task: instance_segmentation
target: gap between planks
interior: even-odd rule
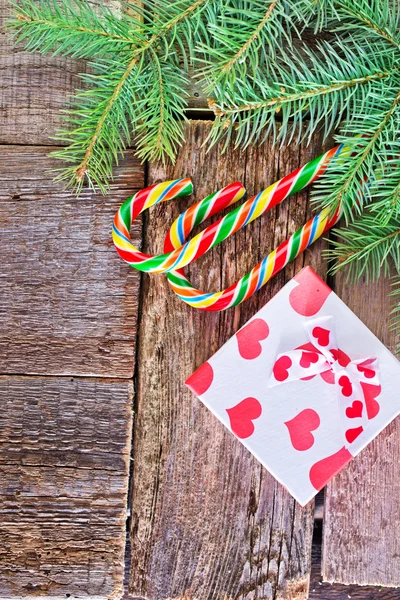
[[[3,304],[7,309],[0,335],[0,345],[4,349],[0,381],[4,407],[0,432],[1,510],[4,517],[1,521],[2,538],[7,551],[0,556],[0,596],[11,597],[39,595],[46,597],[84,594],[97,599],[122,594],[129,472],[131,460],[133,374],[138,276],[120,261],[113,247],[110,232],[113,216],[125,198],[143,187],[143,171],[129,150],[116,173],[116,178],[107,199],[85,190],[79,201],[54,183],[49,175],[48,147],[7,145],[3,150],[1,165],[3,187],[0,193],[0,211],[5,239],[0,252],[4,266],[1,282]],[[139,221],[133,229],[135,238],[141,237]],[[103,340],[112,341],[108,349]]]

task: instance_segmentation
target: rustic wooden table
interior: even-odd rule
[[[223,343],[306,263],[326,276],[326,263],[320,258],[325,241],[318,242],[243,306],[220,315],[196,312],[174,298],[162,276],[141,276],[121,262],[113,248],[109,232],[113,216],[122,201],[143,186],[169,177],[192,176],[198,199],[233,180],[242,180],[250,195],[323,151],[317,135],[311,145],[273,149],[268,141],[262,147],[220,153],[217,147],[207,154],[203,145],[210,123],[193,119],[186,127],[186,140],[175,166],[141,165],[130,150],[120,165],[109,194],[104,197],[85,191],[79,199],[52,182],[49,139],[59,124],[59,113],[85,65],[71,60],[32,55],[15,48],[2,31],[0,35],[0,125],[1,313],[0,350],[1,360],[0,493],[0,598],[119,598],[129,586],[130,598],[156,600],[171,598],[193,600],[363,599],[400,600],[400,580],[400,420],[395,421],[316,498],[303,510],[182,384],[186,377]],[[189,269],[194,280],[207,289],[218,288],[234,281],[311,214],[307,191],[291,199],[208,254]],[[328,282],[388,347],[394,343],[388,329],[387,284],[347,286],[342,276]],[[132,232],[137,243],[154,252],[161,250],[168,224],[188,203],[184,200],[156,207]],[[0,17],[9,10],[7,0],[0,0]],[[108,0],[116,11],[120,0]]]

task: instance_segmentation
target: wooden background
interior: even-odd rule
[[[220,153],[217,146],[207,155],[203,144],[211,123],[191,120],[175,166],[140,165],[131,149],[118,168],[110,193],[104,197],[85,191],[78,199],[52,181],[49,138],[60,124],[59,114],[85,66],[67,59],[28,54],[13,46],[4,32],[0,32],[0,174],[1,272],[0,383],[0,598],[119,598],[123,595],[138,600],[291,600],[400,599],[400,546],[399,459],[400,421],[396,420],[316,498],[302,510],[290,496],[182,384],[186,377],[213,353],[306,263],[326,276],[326,263],[320,258],[325,242],[318,242],[244,305],[221,314],[195,312],[173,296],[163,276],[141,276],[121,262],[113,248],[110,231],[113,215],[124,199],[145,185],[171,177],[192,176],[197,199],[234,180],[241,180],[251,195],[328,148],[317,135],[311,145],[273,149],[268,141],[262,147]],[[307,191],[261,218],[189,268],[193,280],[206,289],[219,289],[236,280],[311,215]],[[388,347],[394,346],[388,330],[387,283],[349,287],[341,276],[328,282]],[[133,231],[135,241],[150,252],[160,252],[168,225],[187,204],[187,199],[154,208]],[[7,0],[0,0],[0,18],[9,11]],[[106,1],[115,10],[120,10],[120,0]]]

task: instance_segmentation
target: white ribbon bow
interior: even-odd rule
[[[318,374],[328,383],[336,385],[338,408],[340,414],[345,446],[351,445],[353,439],[355,429],[350,428],[348,417],[350,408],[356,400],[363,404],[362,414],[364,423],[375,416],[379,410],[379,406],[367,392],[376,387],[376,395],[380,394],[379,361],[375,358],[369,358],[352,360],[337,344],[333,317],[329,316],[305,321],[304,326],[308,342],[297,348],[278,355],[268,384],[269,387],[296,380],[305,380],[313,377]]]

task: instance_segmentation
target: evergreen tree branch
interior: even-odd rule
[[[56,29],[77,33],[81,33],[96,36],[104,37],[116,42],[123,42],[130,45],[135,41],[132,38],[114,33],[93,28],[78,26],[79,25],[74,26],[69,23],[67,24],[63,23],[59,25],[55,24],[54,20],[52,21],[41,18],[34,18],[21,13],[18,13],[16,17],[17,21],[24,22],[24,26],[29,23],[35,26],[35,28],[43,25],[45,29],[50,27]],[[15,27],[15,22],[11,22],[14,29]],[[113,45],[113,51],[115,51],[115,47]],[[59,30],[57,34],[58,35],[60,34]]]
[[[208,101],[216,116],[209,139],[213,144],[219,139],[225,139],[225,147],[232,139],[234,129],[236,145],[246,145],[264,140],[271,132],[277,140],[288,143],[297,132],[297,143],[305,138],[309,139],[322,123],[325,136],[343,120],[353,113],[356,102],[358,111],[370,106],[369,95],[375,98],[383,84],[399,74],[400,70],[395,51],[357,54],[357,47],[343,46],[337,41],[335,44],[321,43],[316,54],[305,47],[302,52],[308,56],[308,62],[293,50],[271,69],[271,77],[260,80],[245,76],[237,77],[233,83],[215,87],[213,97]],[[366,41],[365,49],[373,50]],[[308,124],[303,128],[305,120]]]
[[[124,85],[130,76],[132,71],[136,65],[139,57],[136,55],[129,63],[120,78],[109,99],[105,105],[103,110],[100,115],[95,128],[88,141],[88,144],[83,159],[76,168],[76,179],[79,185],[82,183],[87,173],[89,163],[92,157],[94,148],[106,123],[110,116],[113,108],[118,99],[119,96]]]
[[[84,0],[18,0],[16,16],[9,25],[29,50],[89,59],[91,72],[81,77],[86,89],[77,93],[72,107],[65,116],[69,129],[59,132],[57,139],[69,144],[54,154],[68,164],[57,177],[80,189],[86,181],[105,192],[116,163],[134,134],[138,156],[144,160],[174,158],[183,138],[189,65],[211,96],[209,103],[216,117],[208,139],[212,144],[221,139],[242,146],[262,141],[269,135],[282,144],[309,139],[320,128],[325,136],[340,126],[336,140],[347,148],[333,161],[315,186],[314,201],[334,211],[341,210],[348,224],[346,229],[339,229],[327,256],[335,262],[334,271],[346,267],[350,278],[376,279],[395,268],[393,326],[400,328],[400,3],[395,0],[201,0],[147,0],[142,8],[135,5],[133,14],[118,17],[104,7],[94,8]],[[320,42],[313,51],[302,44],[297,51],[292,41],[307,24],[318,30],[325,26],[337,36],[332,42]]]
[[[61,169],[57,179],[65,180],[79,191],[83,187],[85,175],[90,186],[97,186],[104,192],[107,188],[106,182],[112,178],[112,167],[131,139],[131,123],[137,120],[136,106],[134,99],[140,89],[137,69],[132,69],[127,78],[125,64],[121,65],[120,60],[106,59],[101,63],[96,63],[95,73],[83,75],[82,78],[89,88],[77,94],[72,108],[67,112],[65,119],[70,128],[58,133],[56,139],[69,145],[54,153],[55,157],[69,164],[68,168]],[[118,96],[111,104],[110,100],[123,79],[124,85],[120,88]]]
[[[395,272],[390,296],[391,304],[394,305],[391,314],[390,329],[399,334],[400,330],[400,219],[392,218],[384,225],[378,222],[371,212],[366,211],[346,229],[340,228],[333,231],[337,238],[330,241],[330,248],[323,254],[329,259],[335,261],[329,272],[336,273],[344,269],[346,270],[346,281],[355,282],[364,276],[367,282],[376,282],[382,277],[390,277]]]
[[[382,178],[385,172],[385,163],[388,155],[396,156],[395,161],[399,160],[395,153],[399,150],[400,99],[400,81],[397,81],[397,89],[380,101],[378,106],[367,105],[368,111],[358,110],[355,117],[349,117],[348,123],[344,126],[342,135],[337,136],[337,141],[348,145],[348,150],[334,160],[315,186],[314,199],[320,202],[323,207],[329,207],[332,211],[341,210],[347,221],[354,219],[354,214],[362,212],[363,206],[371,200],[371,190],[375,189],[382,184]]]
[[[162,56],[168,57],[169,64],[179,69],[175,59],[175,51],[172,47],[182,24],[200,14],[203,8],[214,0],[178,0],[172,3],[156,0],[148,2],[139,19],[129,16],[119,19],[103,8],[99,17],[88,4],[78,0],[64,0],[60,6],[43,0],[37,5],[34,0],[21,0],[14,23],[19,39],[26,40],[29,48],[91,58],[94,75],[83,75],[82,80],[93,88],[87,91],[78,93],[74,107],[67,115],[66,119],[72,127],[72,131],[61,131],[56,138],[70,144],[56,155],[71,164],[58,178],[67,180],[80,190],[86,180],[105,190],[104,184],[112,175],[112,160],[116,161],[130,139],[130,126],[137,130],[139,154],[142,158],[174,157],[177,145],[182,140],[182,122],[184,115],[187,79],[180,71],[177,77],[164,62]],[[191,26],[184,26],[182,34],[189,43],[188,49],[181,46],[181,52],[190,52]],[[162,64],[170,82],[166,81],[161,69]],[[172,102],[166,101],[169,94],[174,98]],[[199,18],[195,18],[192,27],[196,26]],[[158,89],[158,96],[154,95],[153,89]],[[142,96],[146,89],[147,97]]]
[[[265,26],[268,20],[270,19],[273,12],[277,5],[279,0],[274,0],[269,6],[264,15],[255,29],[248,39],[246,40],[236,52],[234,56],[228,60],[228,61],[221,69],[221,73],[225,75],[238,63],[247,52],[250,47],[255,41],[259,37],[260,33]]]
[[[399,166],[400,148],[400,136],[388,143],[389,149],[384,153],[384,158],[389,155],[388,159],[380,162],[378,177],[372,182],[370,194],[374,202],[370,205],[370,209],[378,221],[385,225],[393,218],[400,218],[400,170]],[[394,159],[389,153],[393,151],[396,153]]]
[[[394,304],[393,308],[391,312],[392,317],[390,325],[390,329],[396,333],[398,338],[400,333],[400,275],[399,273],[393,277],[393,281],[394,280],[391,286],[393,288],[390,294],[390,298]],[[398,354],[400,351],[400,346],[398,343],[397,352]]]
[[[372,32],[386,41],[395,48],[400,49],[400,35],[399,31],[400,19],[400,7],[389,0],[359,0],[356,3],[351,0],[335,0],[338,10],[351,17],[351,21],[346,20],[343,26],[337,28],[337,31],[358,31],[358,37],[365,35],[365,30]]]
[[[157,134],[155,140],[155,145],[158,149],[162,149],[162,142],[165,120],[166,119],[165,112],[166,103],[165,90],[162,72],[159,62],[158,62],[156,53],[152,50],[154,56],[157,73],[157,77],[159,89],[159,99],[160,97],[159,106],[159,118],[157,126]]]
[[[79,186],[82,183],[88,170],[88,166],[92,156],[94,148],[101,132],[106,122],[110,116],[112,109],[132,71],[135,67],[140,56],[149,50],[152,50],[158,41],[170,31],[179,24],[179,22],[185,19],[199,7],[207,2],[207,0],[197,0],[181,13],[171,19],[162,26],[158,31],[154,33],[146,43],[132,52],[131,59],[116,86],[103,111],[93,132],[88,142],[87,148],[83,159],[76,168],[76,178]],[[157,153],[154,158],[158,157]]]
[[[285,45],[290,47],[292,43],[292,33],[298,34],[297,27],[304,17],[304,0],[294,4],[291,0],[224,0],[220,0],[209,8],[206,15],[208,32],[197,46],[197,64],[200,68],[197,76],[205,79],[205,91],[211,94],[218,83],[224,89],[225,84],[231,84],[239,77],[264,78],[270,63],[274,62],[279,46]]]
[[[121,51],[126,51],[138,44],[138,40],[135,34],[135,27],[140,23],[131,17],[120,19],[113,15],[110,10],[105,7],[99,6],[99,15],[83,0],[64,0],[63,5],[44,1],[36,2],[32,0],[21,0],[15,7],[15,16],[7,22],[7,28],[12,31],[17,41],[24,42],[27,49],[33,51],[49,52],[82,59],[101,57],[108,53],[114,55]]]
[[[235,137],[235,144],[244,146],[262,140],[271,133],[280,143],[311,138],[316,130],[322,128],[325,136],[345,121],[337,140],[353,148],[350,156],[343,155],[319,183],[317,198],[324,206],[341,207],[348,220],[374,197],[373,214],[383,226],[400,213],[399,191],[400,177],[394,158],[400,155],[398,98],[389,106],[400,90],[400,9],[393,0],[262,0],[148,0],[142,9],[135,6],[135,17],[128,15],[119,18],[100,6],[98,15],[90,5],[80,0],[19,0],[13,25],[17,38],[25,42],[28,48],[90,59],[94,75],[83,76],[83,81],[92,88],[78,94],[73,108],[66,117],[73,131],[62,131],[58,138],[70,145],[57,154],[70,164],[64,175],[80,189],[86,178],[101,186],[112,174],[112,161],[116,161],[135,131],[138,155],[144,159],[174,157],[182,136],[182,126],[185,116],[188,64],[197,69],[197,75],[206,77],[206,86],[213,93],[209,103],[217,115],[208,141],[225,140],[225,147]],[[298,52],[293,48],[292,39],[304,23],[327,25],[339,35],[332,43],[320,43],[314,52],[303,45]]]
[[[155,52],[154,60],[141,77],[141,100],[137,110],[140,115],[140,121],[136,123],[135,129],[137,133],[137,154],[142,159],[155,158],[164,160],[168,155],[172,160],[176,153],[178,144],[183,140],[183,124],[186,119],[184,111],[186,104],[185,93],[181,96],[173,94],[173,91],[187,87],[187,82],[177,62],[171,64],[171,55],[168,62],[158,57]]]
[[[81,186],[84,179],[88,171],[89,164],[91,160],[95,146],[104,127],[110,116],[114,105],[117,101],[126,82],[137,64],[139,58],[148,51],[153,49],[158,42],[172,30],[182,21],[187,18],[200,7],[205,4],[208,0],[197,0],[184,10],[173,17],[162,25],[159,30],[152,34],[150,38],[140,47],[134,50],[131,55],[131,59],[121,76],[102,113],[92,134],[88,140],[87,148],[83,160],[76,166],[76,178],[78,186]],[[156,142],[156,147],[155,154],[146,151],[146,156],[153,158],[159,158],[158,146]],[[160,107],[164,107],[162,98]],[[173,159],[173,154],[169,156]]]
[[[376,281],[381,275],[389,276],[392,264],[400,275],[400,221],[395,218],[383,226],[369,213],[365,213],[348,227],[334,230],[338,239],[331,242],[331,248],[324,253],[327,258],[336,261],[331,269],[331,273],[336,273],[344,267],[347,267],[347,276],[349,280],[356,281],[364,275],[368,281]]]
[[[306,101],[318,96],[332,94],[362,85],[368,84],[372,82],[390,77],[390,75],[399,70],[400,68],[393,68],[393,69],[370,74],[361,77],[320,86],[310,89],[293,93],[284,93],[279,96],[264,100],[249,103],[245,105],[231,106],[218,106],[214,100],[210,99],[209,104],[217,117],[230,117],[236,113],[246,112],[263,109],[272,109],[279,112],[279,109],[287,103]]]

